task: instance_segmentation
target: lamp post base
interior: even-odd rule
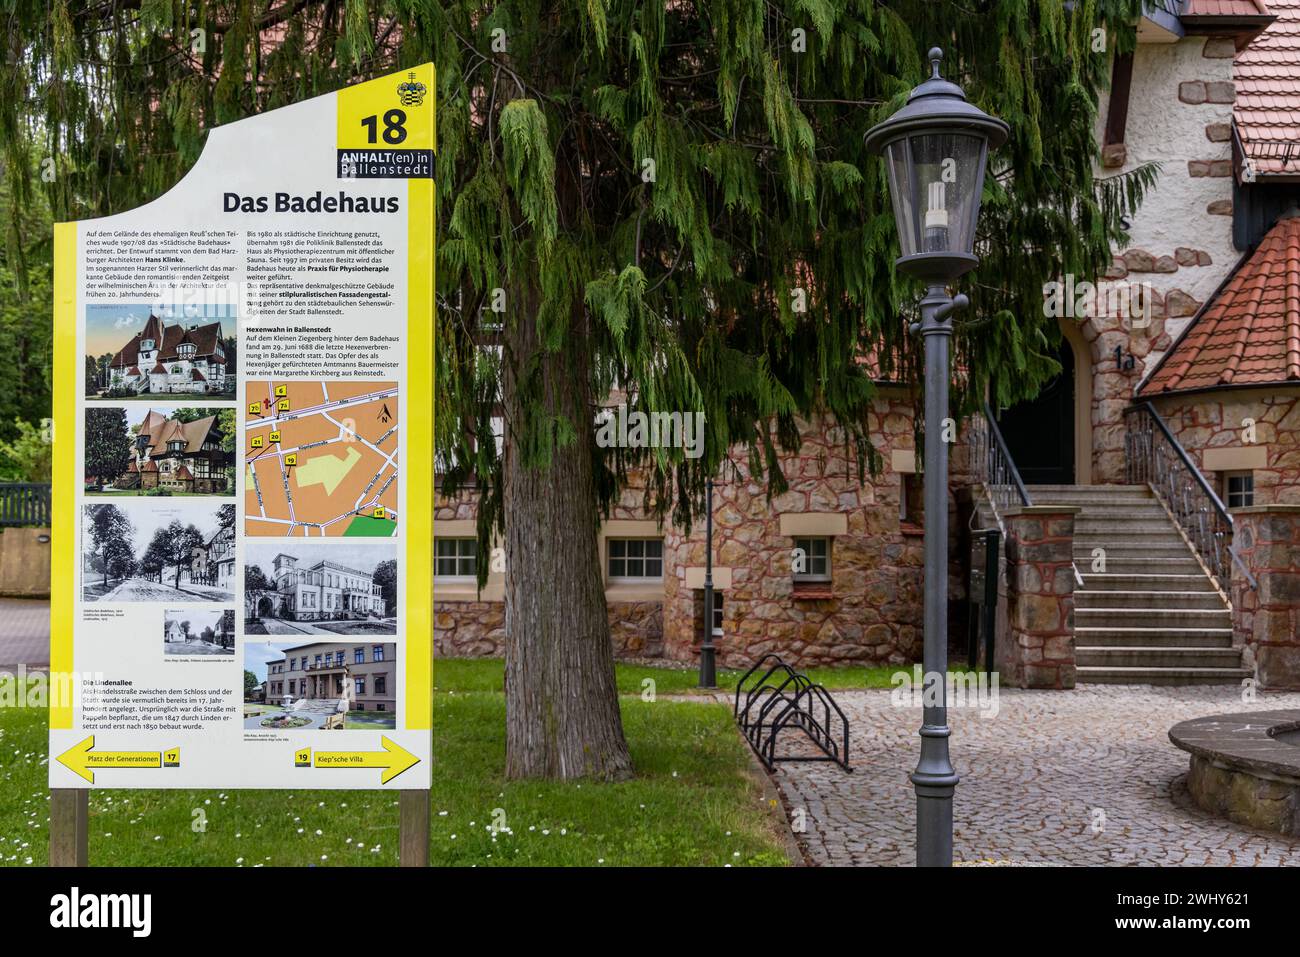
[[[717,688],[716,679],[716,647],[711,644],[703,644],[700,650],[699,681],[699,687],[703,689],[713,689]]]

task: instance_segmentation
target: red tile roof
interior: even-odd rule
[[[162,413],[150,409],[137,434],[147,437],[150,455],[161,455],[166,451],[168,443],[174,441],[184,441],[186,454],[198,452],[211,433],[216,419],[214,415],[183,423],[168,418]]]
[[[1207,304],[1140,390],[1138,395],[1148,397],[1167,393],[1219,388],[1288,383],[1300,384],[1300,210],[1292,210],[1274,225],[1257,248]]]
[[[1269,0],[1267,9],[1263,0],[1188,0],[1186,7],[1181,16],[1257,17],[1268,14],[1277,0]]]
[[[137,364],[141,340],[152,340],[159,353],[159,359],[164,362],[180,358],[178,348],[183,343],[192,343],[196,347],[194,359],[205,358],[224,363],[224,357],[217,354],[222,326],[219,321],[188,329],[180,324],[167,324],[159,316],[151,315],[141,332],[136,334],[114,357],[111,363],[111,367],[122,368]]]
[[[1300,174],[1300,0],[1268,0],[1268,8],[1277,18],[1236,57],[1234,65],[1235,100],[1234,118],[1243,149],[1258,174]]]

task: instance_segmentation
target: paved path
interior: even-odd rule
[[[140,578],[132,578],[126,580],[98,599],[87,596],[88,601],[122,602],[131,601],[232,601],[234,596],[230,591],[215,587],[195,584],[182,580],[180,590],[172,586],[172,579],[165,579],[161,582]]]
[[[1300,694],[1259,695],[1255,703],[1244,704],[1236,687],[1085,686],[1069,692],[1002,690],[998,716],[982,719],[975,710],[950,711],[952,761],[962,779],[954,801],[954,853],[957,861],[1109,865],[1300,865],[1300,841],[1237,826],[1191,807],[1178,779],[1187,772],[1188,756],[1168,742],[1168,729],[1183,719],[1218,713],[1300,708]],[[907,776],[917,763],[920,707],[891,707],[889,691],[836,694],[852,723],[851,753],[854,772],[848,775],[833,764],[780,763],[775,775],[796,826],[801,808],[807,823],[799,840],[815,863],[835,865],[914,865],[915,796]]]
[[[10,667],[22,664],[29,666],[47,666],[49,662],[49,602],[45,600],[0,598],[0,667]]]

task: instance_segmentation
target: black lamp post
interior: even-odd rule
[[[704,587],[704,631],[700,652],[699,679],[699,688],[716,689],[716,649],[713,642],[714,592],[712,573],[713,531],[713,480],[710,476],[706,483],[706,557]]]
[[[972,250],[988,151],[1005,143],[1009,126],[968,103],[960,87],[939,77],[941,49],[929,50],[932,76],[913,90],[903,108],[867,133],[866,147],[885,158],[902,255],[895,263],[899,270],[924,280],[928,289],[920,304],[922,320],[911,328],[923,337],[925,353],[924,546],[924,681],[938,683],[924,708],[919,762],[911,777],[917,796],[917,862],[919,866],[950,866],[952,862],[952,802],[957,779],[949,757],[946,703],[947,633],[948,448],[942,439],[942,422],[949,412],[951,315],[969,305],[965,295],[949,296],[946,286],[979,263]]]

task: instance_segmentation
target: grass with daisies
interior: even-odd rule
[[[711,699],[679,700],[695,687],[695,672],[632,665],[617,667],[624,725],[638,776],[627,783],[505,781],[503,666],[499,660],[442,660],[434,663],[431,863],[437,866],[511,866],[786,865],[777,826],[753,779],[746,750],[732,723],[730,708]],[[398,795],[379,791],[190,791],[113,789],[91,791],[89,849],[91,865],[138,866],[391,866],[397,863]],[[47,722],[44,710],[8,707],[0,717],[0,864],[45,865],[48,845]],[[888,687],[889,669],[856,668],[815,675],[835,687]],[[733,688],[739,673],[723,672],[720,685]]]

